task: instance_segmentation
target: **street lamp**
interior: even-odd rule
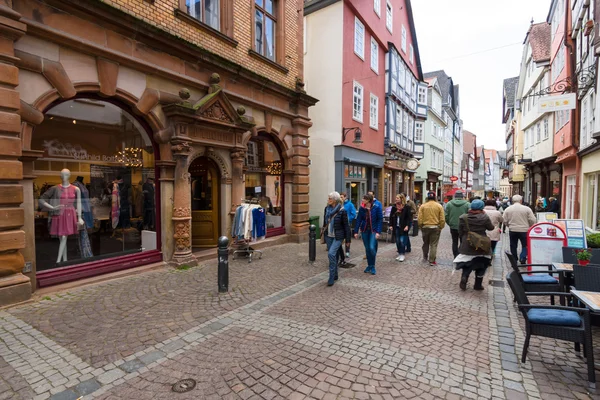
[[[355,136],[354,140],[351,142],[354,144],[359,145],[363,143],[362,138],[362,132],[360,128],[361,127],[353,127],[351,128],[342,128],[342,144],[345,140],[347,135],[350,131],[354,130]]]

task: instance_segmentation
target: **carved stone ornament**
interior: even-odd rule
[[[233,120],[227,113],[219,101],[218,101],[206,109],[202,115],[202,117],[230,123],[234,122]]]
[[[175,225],[175,231],[174,236],[176,249],[181,252],[190,249],[191,245],[190,228],[190,220],[184,221],[178,221]]]
[[[187,207],[177,207],[173,209],[173,217],[176,218],[187,218],[191,217],[191,208]]]
[[[245,152],[241,150],[231,151],[231,159],[234,160],[243,161],[245,157]]]
[[[191,174],[188,172],[186,172],[182,174],[181,178],[189,184],[191,183]]]
[[[171,147],[171,151],[175,154],[185,154],[189,152],[191,150],[189,142],[178,142],[180,143],[173,144]]]

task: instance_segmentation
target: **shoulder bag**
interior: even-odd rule
[[[483,235],[472,232],[470,230],[468,222],[468,213],[465,217],[465,221],[468,232],[467,233],[467,240],[471,248],[477,251],[482,250],[487,253],[491,253],[491,240],[487,235]]]
[[[328,223],[326,222],[323,226],[321,230],[321,234],[320,241],[321,244],[325,244],[326,243],[325,236],[327,235],[328,231]],[[335,218],[337,214],[341,211],[341,209],[331,216],[330,222],[332,222]]]

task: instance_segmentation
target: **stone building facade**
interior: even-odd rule
[[[186,7],[186,0],[152,1],[0,0],[0,249],[0,305],[27,300],[35,288],[154,262],[167,262],[175,265],[195,263],[194,247],[213,247],[219,235],[231,236],[233,213],[243,200],[255,197],[268,209],[267,236],[286,234],[289,240],[300,240],[308,233],[309,127],[308,108],[317,102],[303,90],[302,61],[302,0],[277,0],[258,3],[239,0],[221,0],[217,9],[200,0],[190,2],[198,7]],[[72,235],[55,225],[68,207],[86,218],[87,227]],[[58,207],[45,206],[42,200],[76,182],[75,174],[84,185],[75,192],[83,205],[63,204],[63,195],[54,198]],[[54,264],[59,241],[55,235],[66,235],[64,257]],[[73,176],[63,175],[66,168]]]

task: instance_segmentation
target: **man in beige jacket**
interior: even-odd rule
[[[427,202],[420,207],[418,213],[418,224],[422,231],[423,243],[423,258],[432,266],[436,265],[437,248],[441,231],[445,226],[445,216],[443,207],[436,201],[436,196],[434,192],[429,192],[427,195]]]
[[[503,216],[505,226],[509,228],[510,249],[513,256],[517,259],[517,252],[518,242],[521,242],[522,250],[519,259],[522,264],[526,264],[527,254],[527,233],[530,227],[536,223],[536,218],[530,208],[523,205],[522,202],[522,196],[518,195],[514,195],[512,198],[512,205],[505,209]]]

